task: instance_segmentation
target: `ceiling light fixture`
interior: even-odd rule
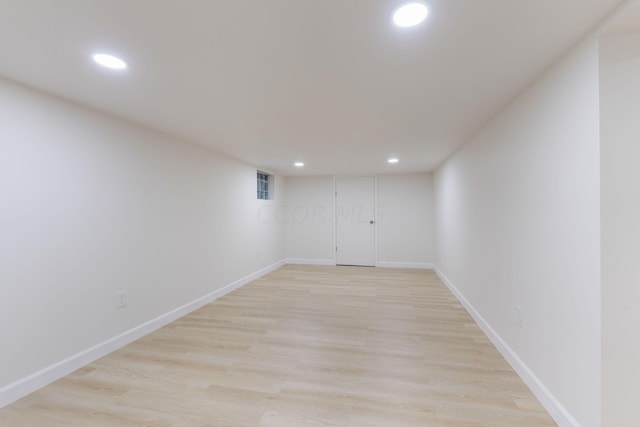
[[[394,24],[400,27],[412,27],[424,21],[428,14],[428,8],[424,3],[412,1],[403,4],[396,8],[393,13],[393,20]]]
[[[399,162],[399,159],[397,158],[389,158],[388,161],[388,163],[393,164],[395,164]]]
[[[294,165],[296,167],[303,167],[304,165],[304,163],[302,162],[295,162]]]
[[[127,63],[123,60],[119,58],[112,55],[100,53],[95,53],[92,57],[95,62],[103,66],[111,69],[120,70],[127,68]]]

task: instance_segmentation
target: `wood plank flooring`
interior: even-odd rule
[[[287,265],[181,319],[0,410],[0,426],[142,426],[289,427],[312,426],[396,427],[556,426],[546,412],[449,291],[432,271],[373,268]]]

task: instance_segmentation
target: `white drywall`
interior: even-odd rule
[[[640,119],[640,32],[622,35],[602,37],[600,45],[601,149],[602,255],[602,366],[603,426],[630,427],[638,425],[638,401],[640,394],[640,303]]]
[[[597,41],[589,39],[571,51],[493,119],[437,170],[435,177],[436,207],[436,267],[485,322],[485,330],[492,330],[511,361],[561,425],[599,426],[600,416],[600,257],[598,60]],[[522,327],[518,325],[517,305],[522,308]]]
[[[0,294],[0,390],[7,390],[17,381],[135,328],[237,281],[284,259],[284,226],[277,222],[260,221],[259,214],[263,207],[281,204],[281,178],[276,179],[276,201],[256,201],[256,169],[199,147],[107,116],[0,79]],[[127,291],[128,306],[117,309],[117,292]]]
[[[286,255],[288,259],[304,263],[320,263],[335,264],[334,221],[334,178],[330,176],[313,176],[309,177],[285,177],[285,205],[274,211],[264,211],[264,220],[272,220],[285,224],[286,242]]]
[[[434,207],[433,178],[431,173],[421,173],[419,174],[389,174],[379,175],[377,179],[377,238],[378,252],[377,257],[378,265],[400,266],[404,264],[420,266],[433,265],[435,255],[434,228]]]
[[[377,265],[387,267],[401,267],[422,268],[432,266],[434,253],[434,209],[433,180],[432,175],[427,173],[411,174],[381,175],[377,176]],[[288,261],[295,262],[335,264],[334,191],[334,178],[330,176],[310,177],[293,177],[285,177],[286,200],[285,207],[275,214],[276,220],[286,224],[286,252]]]

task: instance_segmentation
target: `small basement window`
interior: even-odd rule
[[[266,173],[258,170],[257,173],[257,199],[262,200],[271,200],[273,195],[273,176]]]

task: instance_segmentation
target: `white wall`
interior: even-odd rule
[[[378,265],[399,266],[432,266],[435,256],[433,176],[429,173],[421,173],[419,174],[391,174],[379,175],[377,179],[377,214],[378,222],[377,233],[378,251],[377,255]]]
[[[601,61],[601,187],[602,209],[602,334],[603,426],[629,427],[638,425],[638,400],[640,393],[640,323],[640,219],[640,119],[640,33],[604,37],[600,43]]]
[[[493,119],[436,171],[436,265],[449,284],[456,288],[493,339],[561,425],[599,426],[600,416],[600,286],[598,61],[597,42],[590,39],[570,52]],[[516,305],[522,306],[522,328],[517,325]]]
[[[297,262],[335,264],[334,221],[334,178],[330,176],[314,176],[310,177],[285,177],[285,207],[272,214],[265,211],[265,217],[270,217],[286,225],[286,257]]]
[[[377,258],[379,266],[398,267],[430,267],[434,259],[434,206],[433,181],[431,173],[414,174],[380,175],[377,178]],[[286,210],[277,216],[280,221],[286,223],[286,250],[287,258],[298,262],[311,262],[335,264],[334,191],[334,178],[330,176],[318,177],[286,177]]]
[[[280,204],[282,200],[256,201],[256,169],[191,144],[132,125],[0,79],[0,285],[0,391],[16,381],[166,313],[284,259],[284,233],[282,223],[260,221],[258,215],[263,205]],[[128,293],[128,307],[116,309],[116,292],[123,290]]]

